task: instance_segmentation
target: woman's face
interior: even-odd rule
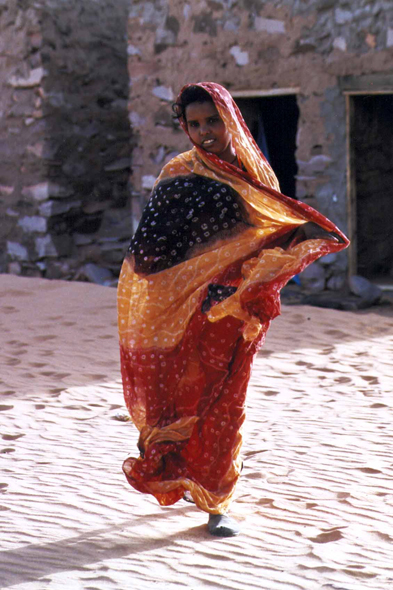
[[[185,110],[186,121],[189,134],[193,142],[207,151],[216,155],[226,161],[231,162],[235,155],[232,146],[230,135],[226,128],[224,123],[220,117],[214,103],[210,102],[195,102],[188,105]]]

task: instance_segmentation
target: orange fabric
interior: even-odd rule
[[[253,356],[263,341],[271,320],[280,313],[279,291],[289,279],[322,255],[340,250],[348,245],[348,240],[331,222],[309,207],[280,194],[276,177],[257,147],[236,106],[225,89],[215,84],[201,84],[211,95],[221,116],[230,132],[236,152],[247,171],[242,171],[197,147],[175,158],[165,166],[156,183],[150,206],[137,232],[138,238],[123,264],[118,285],[118,315],[123,385],[126,404],[134,423],[140,432],[139,445],[140,457],[126,459],[123,468],[129,483],[139,491],[153,494],[162,505],[174,504],[188,489],[199,508],[211,513],[222,513],[229,507],[240,472],[241,427],[243,423],[245,399]],[[152,240],[156,246],[164,237],[166,215],[181,205],[186,213],[188,199],[196,211],[197,203],[214,211],[213,191],[222,191],[235,212],[242,206],[242,219],[231,232],[220,227],[212,236],[192,245],[180,260],[158,271],[153,270]],[[309,220],[341,237],[342,243],[335,239],[291,240],[294,230]],[[231,289],[225,297],[209,300],[209,290],[216,285]],[[193,191],[193,183],[203,176],[210,188],[202,196]],[[177,240],[187,240],[192,230],[175,229]],[[161,231],[157,233],[154,218],[161,222]]]

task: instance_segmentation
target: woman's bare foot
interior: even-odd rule
[[[240,528],[237,522],[233,519],[224,514],[210,514],[208,522],[208,530],[210,534],[215,536],[222,537],[229,537],[238,535],[240,532]]]

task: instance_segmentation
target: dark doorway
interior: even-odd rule
[[[283,95],[278,96],[239,98],[235,99],[249,128],[260,148],[269,161],[279,180],[281,192],[296,199],[296,181],[297,167],[295,155],[296,149],[296,140],[299,112],[295,95]]]
[[[393,94],[382,94],[380,95],[364,95],[352,96],[350,132],[351,159],[352,169],[351,179],[354,184],[352,188],[355,205],[353,214],[356,228],[357,260],[357,273],[373,280],[393,279]]]

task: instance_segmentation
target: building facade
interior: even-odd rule
[[[351,2],[336,0],[197,0],[193,2],[174,0],[132,2],[129,18],[129,59],[130,89],[129,108],[136,144],[132,157],[133,187],[136,194],[133,203],[135,220],[139,216],[149,190],[162,165],[179,152],[189,149],[188,141],[172,117],[171,105],[183,84],[195,81],[210,80],[225,85],[237,101],[256,137],[263,131],[261,142],[279,178],[283,192],[310,204],[335,222],[352,240],[352,247],[343,253],[322,259],[318,266],[324,287],[341,289],[348,271],[372,278],[390,275],[393,264],[392,208],[393,154],[393,7],[389,0],[355,0]]]
[[[129,2],[124,0],[8,0],[0,3],[0,155],[0,246],[0,272],[52,278],[89,278],[109,282],[116,276],[130,232],[130,201],[129,181],[132,140],[127,108],[128,86],[126,28]]]
[[[168,160],[191,146],[172,115],[171,105],[181,87],[188,82],[211,80],[225,85],[236,99],[248,123],[279,177],[282,191],[313,206],[335,222],[353,240],[350,250],[323,259],[316,265],[323,287],[340,290],[348,273],[388,279],[393,271],[392,205],[393,165],[393,6],[391,0],[148,0],[0,0],[0,154],[0,272],[55,278],[91,280],[110,284],[115,281],[127,244],[157,175]]]

